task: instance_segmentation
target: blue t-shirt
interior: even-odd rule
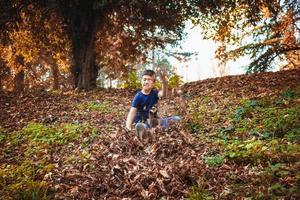
[[[147,95],[143,94],[141,91],[137,92],[134,98],[131,106],[137,108],[137,112],[134,119],[134,123],[140,122],[144,122],[148,119],[150,110],[157,102],[159,98],[158,97],[158,91],[154,89],[152,89],[150,93]]]

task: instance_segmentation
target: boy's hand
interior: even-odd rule
[[[156,114],[158,110],[156,106],[153,106],[150,111],[152,114]]]
[[[131,127],[125,126],[126,131],[131,131],[133,129]]]

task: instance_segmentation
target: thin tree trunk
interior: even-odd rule
[[[158,74],[161,80],[162,84],[162,97],[167,97],[168,95],[168,86],[167,73],[167,69],[162,67],[158,70]]]
[[[168,95],[168,82],[166,80],[162,80],[162,95],[163,97],[167,97]]]
[[[55,90],[59,89],[60,86],[59,81],[59,72],[57,63],[53,62],[51,65],[52,74],[53,80],[53,84],[52,89]]]
[[[0,91],[2,90],[4,85],[3,82],[4,78],[6,78],[5,73],[6,75],[5,71],[8,69],[2,59],[0,57]]]
[[[14,86],[14,91],[16,92],[20,92],[24,91],[25,85],[24,81],[25,82],[24,65],[24,57],[22,56],[17,56],[16,58],[16,62],[19,66],[22,69],[18,70],[18,71],[13,80]]]
[[[14,91],[16,92],[20,92],[24,91],[24,84],[25,86],[24,82],[25,78],[24,71],[22,68],[22,70],[18,72],[15,76],[13,81],[14,83]]]
[[[290,48],[297,47],[297,40],[295,32],[295,28],[294,14],[292,10],[288,10],[286,14],[283,18],[284,22],[284,29],[285,31],[283,33],[284,37],[282,42]],[[288,51],[285,55],[288,63],[286,67],[285,65],[285,69],[292,69],[299,68],[300,64],[300,54],[299,50],[294,50],[296,51]]]

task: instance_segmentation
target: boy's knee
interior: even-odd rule
[[[136,134],[139,139],[145,139],[143,138],[147,137],[147,132],[148,130],[146,129],[149,129],[149,125],[145,123],[137,123],[135,126]]]
[[[136,131],[138,129],[148,129],[149,127],[146,123],[139,122],[137,123],[136,123],[135,127]]]

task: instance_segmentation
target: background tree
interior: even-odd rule
[[[168,81],[171,74],[172,68],[172,66],[169,61],[165,58],[160,58],[162,59],[158,59],[157,62],[155,66],[155,70],[158,77],[161,82],[162,97],[166,97],[168,94],[169,87],[168,85]]]
[[[299,36],[300,4],[299,0],[257,0],[251,1],[243,0],[233,1],[210,1],[209,5],[202,1],[198,3],[200,12],[199,18],[195,19],[195,23],[199,23],[204,31],[205,38],[211,38],[221,44],[216,53],[217,57],[225,62],[230,59],[234,60],[245,55],[249,55],[251,59],[251,63],[248,67],[248,72],[256,72],[265,71],[272,68],[277,61],[284,61],[287,63],[286,67],[293,68],[300,66],[299,59],[300,52]]]
[[[157,1],[106,1],[92,0],[88,1],[82,0],[73,0],[61,1],[57,0],[33,1],[12,0],[8,3],[1,3],[1,11],[13,10],[15,12],[8,12],[6,15],[2,14],[0,18],[6,22],[1,24],[1,31],[9,33],[19,30],[20,24],[24,23],[22,16],[25,11],[33,7],[37,13],[41,13],[42,20],[48,20],[53,16],[57,19],[62,19],[62,29],[58,29],[64,32],[66,40],[70,45],[70,52],[67,59],[70,61],[71,71],[74,78],[74,86],[80,89],[90,89],[96,86],[96,75],[100,67],[105,67],[113,75],[121,69],[126,70],[128,63],[142,59],[146,54],[149,47],[165,46],[166,42],[171,43],[175,43],[181,39],[184,27],[184,23],[187,18],[196,11],[192,0],[181,0],[173,1],[169,0]],[[48,35],[43,26],[36,26],[36,31],[34,37],[38,37],[44,44],[47,38],[39,35]],[[57,29],[50,29],[52,34],[57,35]],[[167,36],[173,40],[164,41],[163,36]],[[50,50],[53,56],[55,50],[51,47]],[[26,29],[29,25],[23,24]],[[35,15],[33,18],[38,19]]]
[[[39,86],[50,87],[57,90],[61,85],[67,86],[70,75],[69,76],[70,45],[64,33],[62,19],[58,16],[53,14],[48,17],[44,17],[42,11],[33,5],[27,5],[19,14],[18,22],[14,28],[10,28],[15,23],[7,21],[5,27],[9,28],[4,33],[2,31],[2,41],[0,56],[5,62],[6,66],[10,68],[10,72],[5,75],[10,76],[14,83],[14,89],[19,91],[23,90],[25,86],[30,88]],[[54,33],[53,30],[57,30]]]
[[[152,69],[157,72],[158,79],[160,82],[159,86],[161,87],[163,97],[164,97],[168,96],[169,90],[179,86],[182,82],[181,77],[176,74],[174,66],[172,66],[168,59],[168,58],[172,57],[181,62],[182,61],[186,61],[192,57],[190,56],[197,55],[197,53],[187,52],[181,52],[173,49],[167,48],[157,48],[156,50],[152,52],[151,61],[150,59],[149,63],[152,64]]]

